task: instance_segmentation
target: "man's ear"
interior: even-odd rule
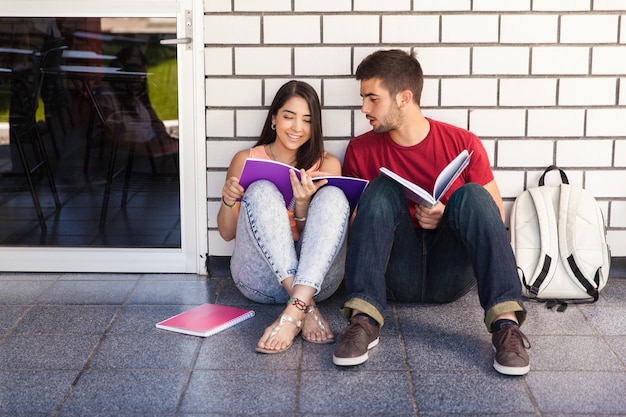
[[[396,99],[398,107],[402,107],[408,104],[412,101],[413,95],[411,91],[409,90],[403,90],[396,95]]]

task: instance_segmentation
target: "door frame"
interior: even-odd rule
[[[0,247],[0,270],[8,272],[89,272],[134,273],[207,273],[208,240],[206,156],[204,65],[203,20],[203,0],[109,0],[105,2],[97,0],[0,0],[0,14],[5,17],[177,17],[177,34],[179,38],[185,37],[185,10],[190,10],[193,18],[193,36],[190,50],[186,44],[177,44],[180,154],[181,248],[130,248],[25,246],[15,247]]]

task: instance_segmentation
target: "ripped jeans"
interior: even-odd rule
[[[232,278],[243,295],[256,302],[272,304],[286,302],[290,296],[281,284],[283,280],[291,276],[295,277],[292,285],[306,285],[316,289],[315,300],[320,301],[330,297],[337,289],[343,279],[347,246],[347,235],[350,210],[349,203],[341,190],[332,186],[325,186],[319,189],[313,197],[308,210],[306,223],[299,240],[294,242],[287,212],[282,195],[270,181],[255,181],[249,186],[242,200],[238,221],[235,243],[230,265]]]

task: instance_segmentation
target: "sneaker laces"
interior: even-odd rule
[[[518,326],[514,325],[506,325],[499,340],[499,345],[506,351],[517,352],[519,349],[519,341],[521,341],[523,347],[527,349],[531,347],[530,341],[524,333],[522,333]]]
[[[354,339],[358,334],[360,327],[366,332],[368,336],[372,336],[372,329],[368,327],[369,323],[365,320],[361,319],[352,319],[349,326],[347,327],[343,336],[343,339]]]

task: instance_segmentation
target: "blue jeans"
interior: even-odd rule
[[[515,312],[520,324],[525,320],[526,311],[521,301],[521,285],[507,231],[501,219],[499,209],[486,189],[478,184],[467,184],[455,191],[449,200],[438,228],[434,230],[415,229],[412,223],[406,198],[400,186],[382,175],[370,183],[362,195],[350,234],[346,266],[346,289],[348,295],[342,311],[347,318],[354,309],[367,313],[383,326],[387,299],[402,302],[446,303],[459,299],[477,284],[480,303],[485,312],[485,323],[489,332],[494,318],[502,313]]]
[[[341,189],[331,186],[325,186],[319,189],[313,197],[308,210],[306,223],[299,240],[294,242],[283,196],[271,182],[262,180],[252,183],[248,188],[242,200],[238,220],[234,250],[231,259],[231,275],[236,285],[243,295],[256,302],[272,304],[287,302],[289,295],[281,283],[290,276],[294,277],[293,285],[306,285],[316,289],[315,300],[320,301],[330,297],[337,289],[344,277],[348,224],[350,212],[349,204]]]

